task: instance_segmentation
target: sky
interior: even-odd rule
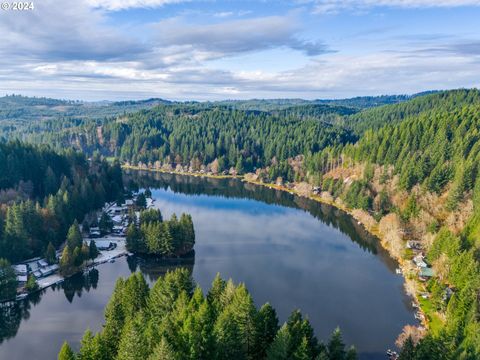
[[[409,94],[429,90],[480,87],[480,0],[240,0],[32,0],[34,9],[24,11],[0,10],[0,95],[13,94],[84,100],[119,100],[158,97],[173,100],[204,100],[270,98],[291,98],[320,99],[389,94]]]

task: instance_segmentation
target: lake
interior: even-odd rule
[[[346,344],[355,344],[363,359],[384,359],[386,349],[394,346],[394,342],[404,325],[415,323],[409,298],[403,293],[403,278],[394,273],[397,265],[379,245],[377,239],[370,235],[351,217],[338,209],[287,193],[253,185],[232,179],[210,179],[158,173],[133,172],[126,175],[142,186],[151,188],[156,207],[161,209],[164,218],[168,218],[174,213],[188,212],[192,215],[196,233],[195,257],[178,263],[148,261],[134,257],[118,259],[115,263],[102,264],[88,274],[75,277],[54,288],[47,289],[12,307],[0,309],[0,359],[20,360],[27,359],[55,359],[62,342],[67,339],[76,349],[86,327],[98,332],[103,322],[103,310],[119,276],[127,277],[134,270],[142,271],[150,283],[174,266],[186,266],[192,269],[195,281],[207,292],[217,272],[227,279],[231,277],[236,283],[244,281],[258,306],[268,301],[275,307],[281,321],[285,321],[292,310],[299,308],[310,320],[319,339],[325,340],[337,326],[341,328]]]

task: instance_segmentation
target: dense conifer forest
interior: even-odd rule
[[[150,290],[141,273],[135,273],[125,280],[119,279],[109,303],[105,310],[105,323],[102,331],[94,335],[89,329],[85,332],[78,355],[74,353],[66,342],[59,353],[58,360],[89,359],[103,360],[114,359],[122,360],[169,359],[268,359],[274,360],[289,359],[296,360],[305,359],[352,360],[357,358],[355,348],[346,349],[339,330],[335,330],[327,344],[319,343],[309,322],[299,311],[294,311],[285,323],[280,328],[275,309],[268,303],[257,309],[252,298],[244,284],[235,285],[232,280],[224,281],[217,275],[206,297],[200,288],[196,287],[190,273],[183,268],[166,274],[163,278],[159,278]]]
[[[60,153],[55,152],[47,146],[35,146],[23,144],[19,142],[0,142],[0,252],[1,298],[10,298],[16,291],[11,290],[16,287],[16,277],[8,270],[10,263],[38,256],[45,256],[55,259],[55,251],[65,240],[68,230],[75,221],[81,221],[88,212],[102,207],[105,201],[116,200],[119,195],[123,195],[123,186],[122,173],[119,163],[111,165],[97,157],[87,160],[83,155],[70,150]]]
[[[127,249],[133,253],[144,254],[166,257],[181,256],[188,254],[192,251],[195,243],[195,232],[191,216],[187,214],[182,214],[179,220],[174,213],[170,220],[163,220],[160,210],[156,209],[148,209],[140,212],[138,221],[135,219],[131,222],[127,230]]]

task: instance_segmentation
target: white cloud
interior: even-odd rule
[[[473,6],[480,6],[480,0],[314,0],[310,1],[306,1],[315,3],[315,11],[321,13],[336,12],[342,10],[364,10],[369,8],[378,7],[414,8],[452,7]]]
[[[185,51],[193,53],[202,52],[204,56],[215,58],[247,52],[269,49],[282,46],[301,51],[311,56],[321,54],[328,51],[323,43],[316,41],[305,41],[297,37],[302,28],[296,14],[281,16],[269,16],[227,21],[211,24],[193,24],[182,18],[170,18],[153,26],[157,34],[156,42],[159,47],[183,47]]]
[[[87,6],[84,1],[75,1],[66,6],[58,6],[58,0],[43,0],[35,5],[35,11],[19,13],[15,15],[4,12],[0,12],[0,33],[2,37],[0,44],[0,62],[4,61],[16,63],[23,61],[94,60],[118,59],[145,51],[142,43],[124,35],[118,29],[106,24],[106,19],[102,13]]]
[[[179,3],[189,1],[187,0],[87,0],[87,3],[91,6],[95,8],[102,8],[107,10],[114,11],[129,9],[134,8],[153,8],[160,7],[165,5]]]
[[[305,34],[314,34],[303,21],[305,14],[298,11],[284,15],[260,16],[252,14],[239,19],[237,10],[233,16],[218,17],[213,20],[185,14],[153,24],[129,25],[133,28],[122,28],[122,24],[112,22],[108,11],[92,7],[95,0],[79,0],[64,8],[57,7],[58,0],[43,0],[36,5],[35,12],[12,15],[0,11],[0,66],[0,93],[21,93],[33,95],[87,99],[122,99],[157,96],[185,100],[192,99],[201,100],[231,98],[274,97],[303,97],[308,98],[335,97],[390,93],[412,93],[420,90],[480,86],[480,44],[477,34],[468,37],[435,35],[440,29],[432,29],[433,33],[424,36],[373,38],[365,35],[365,48],[358,54],[353,54],[340,43],[334,43],[339,49],[338,53],[329,52],[324,43],[304,39]],[[332,3],[355,6],[374,6],[378,4],[401,6],[426,6],[434,2],[387,0],[341,0],[337,1],[315,1],[316,5]],[[455,6],[480,2],[437,0],[435,6]],[[109,0],[103,3],[114,9],[123,4],[140,4],[140,1],[120,2]],[[284,53],[295,53],[294,57],[282,57]],[[256,61],[244,62],[246,57],[252,57]]]

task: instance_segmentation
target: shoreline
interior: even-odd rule
[[[113,240],[112,238],[108,239],[117,244],[117,249],[100,252],[99,256],[92,262],[85,265],[84,269],[67,276],[60,275],[60,273],[56,272],[48,276],[37,279],[38,288],[31,292],[18,294],[15,298],[0,301],[0,304],[23,301],[28,299],[29,296],[44,290],[55,285],[63,283],[66,280],[74,276],[96,267],[96,266],[107,263],[111,261],[129,254],[125,247],[125,243],[126,239],[122,237],[118,237]],[[119,245],[124,245],[120,249]]]
[[[404,292],[416,305],[416,307],[412,306],[416,311],[422,313],[422,319],[413,326],[420,327],[424,327],[431,330],[429,324],[427,315],[421,306],[422,302],[417,295],[414,296],[407,291],[407,283],[412,282],[417,283],[419,280],[411,279],[406,276],[409,272],[407,265],[407,260],[393,256],[391,251],[386,242],[379,233],[377,229],[370,227],[354,214],[354,210],[336,203],[333,201],[328,201],[316,195],[311,195],[307,196],[298,192],[295,188],[290,189],[283,185],[279,185],[272,183],[264,183],[259,181],[249,180],[242,175],[215,175],[206,173],[169,171],[161,169],[136,167],[129,165],[122,165],[122,169],[141,171],[155,172],[185,176],[190,176],[217,179],[237,179],[243,182],[259,186],[267,187],[271,189],[290,193],[296,196],[306,198],[319,203],[329,205],[346,213],[354,219],[371,235],[377,238],[380,245],[388,254],[390,258],[396,261],[401,272],[400,276],[402,276],[404,285]]]

